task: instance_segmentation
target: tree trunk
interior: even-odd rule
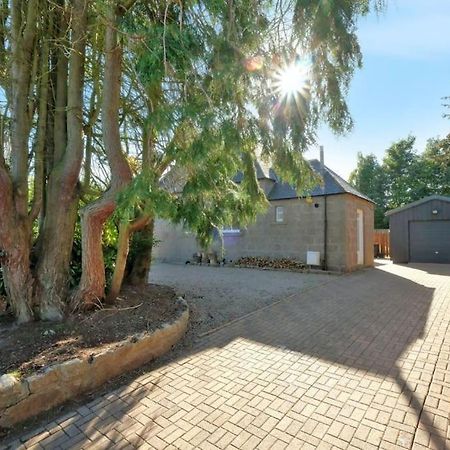
[[[14,211],[13,187],[11,178],[7,172],[3,157],[0,154],[0,217],[3,217],[0,221],[0,263],[2,270],[3,278],[7,294],[7,299],[18,322],[22,323],[31,321],[33,317],[31,302],[33,281],[30,269],[30,264],[29,257],[30,251],[29,228],[27,219],[19,220]]]
[[[114,211],[116,206],[116,195],[132,180],[132,174],[127,160],[121,149],[119,114],[121,78],[122,52],[117,35],[119,20],[126,10],[117,8],[118,4],[110,4],[107,13],[105,37],[105,59],[102,106],[102,125],[103,139],[108,160],[111,171],[111,187],[101,198],[86,207],[81,213],[82,241],[82,274],[79,286],[73,297],[73,306],[78,307],[81,303],[90,308],[95,302],[103,300],[105,296],[105,274],[102,244],[102,235],[103,225]]]
[[[73,296],[72,301],[72,310],[81,307],[85,309],[90,309],[94,306],[99,304],[105,298],[105,288],[106,282],[102,243],[103,226],[115,209],[115,191],[109,190],[98,200],[88,205],[81,210],[82,250],[82,274],[79,286]]]
[[[84,171],[83,188],[85,192],[89,191],[91,181],[92,169],[91,170],[92,161],[94,133],[94,128],[99,116],[100,109],[99,106],[98,101],[100,94],[100,89],[99,68],[101,64],[100,58],[96,53],[92,57],[93,60],[91,69],[93,73],[92,76],[93,77],[92,86],[89,103],[88,121],[85,127],[86,144],[85,149]]]
[[[154,238],[154,220],[151,220],[142,230],[134,234],[133,238],[134,246],[137,249],[135,254],[129,263],[129,269],[127,278],[127,282],[133,285],[144,285],[148,283],[152,257],[152,253]]]
[[[30,262],[29,257],[30,253],[29,236],[29,228],[27,224],[23,222],[7,232],[9,239],[2,239],[2,249],[5,255],[1,258],[2,264],[3,278],[7,294],[7,298],[13,313],[18,323],[25,323],[33,320],[32,303],[33,279],[30,269]]]
[[[63,319],[64,302],[67,295],[69,267],[70,262],[79,196],[78,180],[81,167],[83,152],[82,125],[82,112],[85,51],[85,42],[87,27],[87,5],[86,0],[74,0],[73,4],[71,25],[72,31],[72,49],[70,57],[70,67],[68,85],[67,146],[60,162],[55,165],[51,174],[47,189],[47,197],[46,214],[42,230],[41,249],[36,271],[36,298],[39,304],[39,310],[40,318],[44,320],[59,320]]]
[[[49,85],[49,47],[48,40],[44,39],[41,46],[40,63],[40,81],[38,95],[39,100],[37,129],[36,134],[34,150],[34,162],[35,166],[34,173],[34,184],[33,201],[30,213],[30,218],[32,221],[37,218],[42,206],[44,186],[45,186],[45,170],[44,166],[45,152],[45,146],[47,127],[47,113]]]
[[[67,296],[69,269],[78,204],[79,194],[76,184],[73,188],[72,195],[63,196],[58,189],[61,185],[61,176],[53,172],[48,187],[46,215],[44,220],[40,242],[41,248],[36,269],[36,280],[35,299],[39,307],[39,317],[43,320],[59,321],[63,319],[64,305]]]
[[[68,59],[66,55],[66,49],[70,44],[66,37],[69,32],[64,1],[59,0],[56,17],[57,36],[56,37],[57,43],[55,79],[56,84],[55,89],[54,133],[54,152],[51,156],[51,167],[57,164],[63,156],[66,149],[67,137],[67,115],[66,111],[68,108]],[[73,38],[73,44],[76,45],[76,42]]]
[[[12,56],[11,70],[12,88],[11,110],[12,116],[11,143],[11,171],[14,188],[14,200],[17,213],[24,219],[28,213],[28,143],[30,128],[30,121],[28,113],[28,95],[32,68],[34,41],[36,34],[38,0],[30,0],[27,5],[26,18],[23,17],[22,2],[15,0],[11,4],[12,24],[11,42]]]
[[[119,293],[121,288],[127,260],[129,250],[130,230],[129,224],[125,223],[121,223],[119,228],[119,232],[117,248],[117,253],[113,275],[112,277],[110,289],[106,298],[107,303],[113,304]]]
[[[148,283],[148,276],[151,264],[154,228],[154,220],[152,217],[147,224],[140,230],[133,234],[133,245],[134,251],[128,262],[127,278],[126,281],[133,285],[144,285]],[[155,131],[150,120],[143,127],[143,137],[142,166],[144,171],[155,171],[159,175],[161,168],[155,166],[155,142],[154,135]],[[149,102],[147,105],[149,117],[153,112],[153,106],[157,100]]]
[[[34,43],[36,31],[38,4],[37,0],[31,0],[24,6],[20,0],[12,0],[11,5],[11,111],[12,118],[11,137],[11,177],[8,172],[3,156],[0,156],[0,248],[2,253],[1,262],[4,281],[9,303],[17,320],[22,323],[32,320],[32,300],[33,280],[30,268],[30,254],[31,232],[30,222],[28,216],[28,144],[30,125],[28,94],[30,88]]]
[[[120,226],[116,261],[113,275],[110,290],[107,297],[107,303],[113,303],[117,297],[121,289],[125,271],[129,249],[130,236],[132,236],[134,232],[140,230],[148,224],[151,219],[147,216],[143,216],[130,223],[121,222]]]

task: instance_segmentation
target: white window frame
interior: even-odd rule
[[[275,222],[278,223],[284,223],[285,221],[285,207],[283,206],[276,206],[275,209]]]
[[[229,226],[231,227],[223,227],[222,229],[222,233],[223,235],[230,234],[240,234],[241,231],[240,228],[236,228],[233,226]]]

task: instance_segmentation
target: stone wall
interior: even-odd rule
[[[83,359],[78,358],[48,367],[44,372],[19,380],[10,374],[0,376],[0,427],[9,428],[81,394],[92,390],[98,387],[108,380],[134,369],[164,354],[181,339],[187,328],[189,316],[188,306],[183,299],[178,299],[183,307],[180,314],[174,322],[165,324],[160,328],[151,333],[142,333],[99,353]]]
[[[346,254],[346,265],[349,271],[354,270],[360,267],[357,263],[356,249],[357,249],[356,233],[357,223],[356,219],[357,213],[357,209],[361,209],[363,213],[364,243],[364,262],[363,266],[368,267],[373,266],[374,262],[374,205],[357,197],[348,196],[347,200],[347,204],[345,209],[346,213],[346,217],[345,236],[347,253]]]
[[[274,258],[292,258],[305,262],[307,251],[319,251],[323,258],[324,246],[324,197],[312,197],[312,204],[303,199],[295,199],[272,201],[266,213],[260,215],[255,223],[237,233],[224,234],[224,259],[233,261],[242,256],[266,256]],[[350,271],[357,267],[356,260],[356,209],[360,208],[364,210],[365,242],[365,265],[373,265],[373,204],[350,194],[327,195],[328,225],[327,248],[329,270]],[[154,250],[154,256],[157,260],[183,263],[192,258],[192,254],[200,250],[196,242],[194,234],[164,221],[157,221],[155,227],[156,238],[162,241]],[[284,206],[284,223],[277,223],[275,219],[275,210],[277,206]],[[220,256],[222,252],[220,240],[216,239],[212,247]]]

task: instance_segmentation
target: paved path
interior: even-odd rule
[[[137,379],[129,385],[102,396],[32,433],[24,443],[27,448],[161,448],[314,449],[394,449],[450,448],[450,266],[438,265],[405,266],[383,265],[376,269],[334,278],[328,283],[283,300],[202,339],[194,351]]]

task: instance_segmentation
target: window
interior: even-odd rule
[[[275,219],[277,223],[283,223],[284,221],[284,207],[280,206],[277,206],[275,209]]]
[[[240,228],[234,227],[235,226],[232,226],[228,227],[223,227],[222,232],[225,235],[240,234]]]

